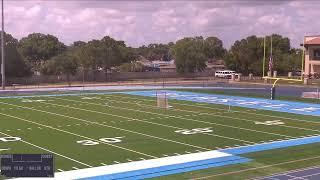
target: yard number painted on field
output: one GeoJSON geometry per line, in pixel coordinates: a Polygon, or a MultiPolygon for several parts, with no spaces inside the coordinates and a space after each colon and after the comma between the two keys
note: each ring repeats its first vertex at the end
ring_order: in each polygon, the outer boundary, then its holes
{"type": "Polygon", "coordinates": [[[208,127],[204,128],[200,128],[188,129],[177,130],[174,132],[179,133],[186,135],[196,134],[203,133],[207,133],[212,132],[214,131],[210,128],[212,127],[208,127]]]}
{"type": "MultiPolygon", "coordinates": [[[[121,139],[124,137],[115,137],[113,138],[100,138],[99,141],[106,143],[118,143],[123,141],[121,139]]],[[[97,145],[100,144],[98,141],[88,140],[81,140],[77,141],[77,143],[87,146],[97,145]]]]}
{"type": "Polygon", "coordinates": [[[267,126],[274,125],[281,125],[286,124],[280,120],[273,120],[271,121],[260,122],[256,121],[255,124],[260,125],[269,125],[267,126]]]}
{"type": "Polygon", "coordinates": [[[101,99],[98,97],[83,97],[80,99],[85,99],[89,100],[96,99],[101,99]]]}
{"type": "Polygon", "coordinates": [[[0,137],[0,141],[5,142],[11,142],[15,141],[19,141],[22,139],[19,137],[13,137],[9,136],[11,137],[0,137]]]}
{"type": "MultiPolygon", "coordinates": [[[[13,137],[9,136],[11,137],[0,137],[0,143],[1,141],[4,142],[10,142],[19,141],[22,139],[19,137],[13,137]]],[[[6,151],[11,149],[9,148],[0,148],[0,152],[2,151],[6,151]]]]}
{"type": "Polygon", "coordinates": [[[41,100],[43,99],[35,100],[27,99],[23,99],[22,102],[28,102],[26,103],[36,102],[40,102],[53,101],[51,100],[41,100]]]}

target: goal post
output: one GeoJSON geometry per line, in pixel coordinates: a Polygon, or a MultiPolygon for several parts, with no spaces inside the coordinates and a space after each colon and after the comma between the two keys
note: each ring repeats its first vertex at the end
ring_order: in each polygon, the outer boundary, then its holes
{"type": "MultiPolygon", "coordinates": [[[[288,71],[288,76],[286,77],[277,76],[277,71],[273,71],[274,61],[272,51],[273,50],[272,45],[272,36],[271,34],[270,45],[270,56],[268,62],[266,62],[266,37],[264,37],[263,44],[263,53],[262,72],[262,79],[268,81],[269,79],[272,83],[271,92],[271,98],[269,99],[274,100],[275,98],[275,88],[278,81],[298,82],[303,83],[304,81],[304,77],[303,73],[304,69],[304,59],[305,51],[304,47],[302,51],[301,62],[301,75],[298,77],[289,77],[289,73],[288,71]],[[265,69],[268,69],[267,74],[266,73],[265,69]]],[[[292,76],[292,71],[291,74],[292,76]]]]}
{"type": "Polygon", "coordinates": [[[158,91],[156,92],[157,106],[159,108],[165,108],[165,109],[169,108],[167,93],[162,91],[158,91]]]}

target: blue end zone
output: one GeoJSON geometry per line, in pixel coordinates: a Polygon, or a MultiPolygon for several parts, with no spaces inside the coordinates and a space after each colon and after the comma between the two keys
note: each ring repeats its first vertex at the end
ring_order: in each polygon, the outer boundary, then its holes
{"type": "Polygon", "coordinates": [[[92,180],[103,179],[141,179],[157,177],[167,175],[187,172],[197,170],[205,169],[213,167],[217,167],[229,165],[234,164],[242,163],[250,161],[250,159],[237,156],[227,156],[225,157],[216,158],[205,160],[197,161],[186,163],[171,165],[154,168],[150,168],[141,170],[125,172],[123,173],[119,173],[108,175],[99,176],[87,178],[83,178],[86,179],[92,180]]]}
{"type": "MultiPolygon", "coordinates": [[[[183,100],[196,102],[216,104],[235,106],[265,110],[269,110],[274,111],[291,113],[305,115],[320,116],[320,105],[318,104],[307,103],[286,101],[278,100],[270,100],[264,99],[243,97],[237,96],[231,96],[211,94],[199,93],[187,92],[166,90],[169,99],[183,100]]],[[[127,94],[144,96],[155,97],[156,95],[156,91],[147,91],[143,91],[121,92],[127,94]]]]}

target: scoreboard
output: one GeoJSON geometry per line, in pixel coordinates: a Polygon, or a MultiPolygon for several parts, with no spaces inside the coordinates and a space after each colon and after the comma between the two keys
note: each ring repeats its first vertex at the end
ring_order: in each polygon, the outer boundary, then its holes
{"type": "Polygon", "coordinates": [[[0,154],[0,165],[1,175],[7,177],[54,177],[54,158],[53,154],[0,154]]]}

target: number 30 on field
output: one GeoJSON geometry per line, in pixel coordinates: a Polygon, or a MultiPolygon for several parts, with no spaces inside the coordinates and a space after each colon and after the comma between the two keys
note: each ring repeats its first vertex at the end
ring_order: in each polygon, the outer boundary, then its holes
{"type": "MultiPolygon", "coordinates": [[[[113,138],[100,138],[99,141],[106,143],[118,143],[122,141],[121,139],[124,137],[115,137],[113,138]]],[[[87,146],[97,145],[100,144],[98,141],[88,140],[81,140],[77,141],[77,143],[87,146]]]]}

